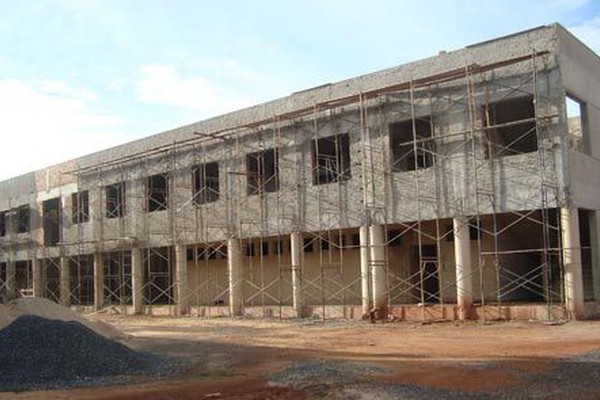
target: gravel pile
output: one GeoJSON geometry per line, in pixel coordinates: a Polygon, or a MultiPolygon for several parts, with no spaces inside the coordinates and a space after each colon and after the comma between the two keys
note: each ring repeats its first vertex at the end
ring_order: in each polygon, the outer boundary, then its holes
{"type": "Polygon", "coordinates": [[[83,316],[67,307],[62,306],[46,298],[20,298],[9,303],[5,306],[0,307],[0,329],[2,329],[18,317],[22,315],[33,315],[47,319],[66,321],[76,321],[86,326],[97,333],[110,339],[126,339],[125,335],[116,328],[108,324],[101,321],[90,321],[84,318],[83,316]]]}
{"type": "Polygon", "coordinates": [[[120,343],[109,340],[76,321],[51,320],[32,315],[24,315],[18,317],[9,325],[0,331],[0,390],[48,389],[108,383],[112,384],[119,383],[127,376],[139,374],[152,375],[165,375],[173,370],[173,363],[153,355],[137,352],[120,343]]]}

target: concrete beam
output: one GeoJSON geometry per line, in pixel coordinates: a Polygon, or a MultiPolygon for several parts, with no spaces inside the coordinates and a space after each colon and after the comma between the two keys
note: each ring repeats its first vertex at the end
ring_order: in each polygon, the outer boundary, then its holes
{"type": "Polygon", "coordinates": [[[104,268],[103,261],[101,253],[98,252],[94,254],[93,259],[94,283],[94,307],[97,309],[101,309],[104,305],[104,268]]]}
{"type": "Polygon", "coordinates": [[[464,217],[458,217],[453,219],[454,239],[456,287],[457,306],[460,320],[465,320],[470,318],[473,305],[472,268],[470,242],[470,232],[468,218],[464,217]]]}
{"type": "Polygon", "coordinates": [[[302,292],[302,278],[301,261],[303,242],[302,234],[298,232],[295,232],[290,235],[291,269],[293,309],[297,318],[303,317],[302,309],[303,311],[302,292]]]}
{"type": "Polygon", "coordinates": [[[243,273],[240,239],[228,239],[228,267],[229,289],[229,300],[230,316],[239,316],[243,315],[244,308],[243,291],[243,273]]]}
{"type": "Polygon", "coordinates": [[[567,311],[573,319],[585,319],[582,269],[581,258],[578,210],[574,207],[563,207],[560,212],[561,224],[561,233],[563,250],[562,254],[564,270],[564,282],[567,311]]]}
{"type": "Polygon", "coordinates": [[[136,315],[142,313],[143,309],[143,295],[144,297],[143,289],[144,285],[143,278],[143,253],[142,249],[138,248],[132,248],[131,251],[132,273],[132,295],[133,311],[136,315]]]}
{"type": "Polygon", "coordinates": [[[179,314],[186,315],[189,311],[190,297],[190,293],[188,285],[188,280],[187,273],[188,275],[187,254],[187,246],[183,245],[175,245],[175,252],[176,275],[175,296],[175,300],[179,314]]]}

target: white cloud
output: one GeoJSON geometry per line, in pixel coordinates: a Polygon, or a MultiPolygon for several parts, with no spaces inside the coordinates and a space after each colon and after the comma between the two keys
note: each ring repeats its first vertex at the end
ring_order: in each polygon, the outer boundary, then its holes
{"type": "Polygon", "coordinates": [[[212,113],[222,113],[251,105],[255,102],[251,99],[216,86],[206,78],[198,76],[192,77],[182,77],[173,66],[163,65],[146,65],[140,68],[141,79],[138,85],[138,99],[145,102],[166,105],[212,113]]]}
{"type": "Polygon", "coordinates": [[[72,87],[61,81],[40,81],[0,80],[0,115],[2,115],[2,148],[11,150],[4,151],[1,158],[0,180],[25,173],[86,154],[99,149],[108,147],[118,141],[122,141],[124,137],[116,131],[121,123],[121,119],[94,111],[90,104],[97,96],[89,89],[72,87]]]}

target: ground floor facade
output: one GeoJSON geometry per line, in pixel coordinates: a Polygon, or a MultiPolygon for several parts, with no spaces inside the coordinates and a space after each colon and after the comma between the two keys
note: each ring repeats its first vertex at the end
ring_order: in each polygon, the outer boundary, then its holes
{"type": "Polygon", "coordinates": [[[540,319],[582,319],[594,314],[598,298],[598,226],[594,212],[572,208],[561,208],[384,225],[374,225],[317,232],[294,232],[271,237],[249,238],[230,238],[225,241],[146,248],[134,246],[117,250],[4,262],[0,264],[0,288],[4,301],[19,296],[45,297],[64,305],[96,308],[119,307],[127,313],[163,313],[208,316],[240,316],[346,318],[372,317],[406,319],[505,319],[522,317],[540,319]]]}

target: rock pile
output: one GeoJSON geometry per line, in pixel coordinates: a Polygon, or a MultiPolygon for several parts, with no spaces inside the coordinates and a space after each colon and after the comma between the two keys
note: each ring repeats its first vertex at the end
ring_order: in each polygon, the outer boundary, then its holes
{"type": "Polygon", "coordinates": [[[165,365],[157,356],[137,352],[120,343],[108,339],[76,321],[68,321],[52,320],[33,315],[21,315],[0,331],[0,390],[20,390],[34,388],[50,388],[102,383],[110,379],[112,384],[120,376],[140,374],[163,374],[165,365]]]}
{"type": "Polygon", "coordinates": [[[150,354],[137,352],[114,340],[127,337],[116,328],[103,322],[89,321],[79,314],[68,308],[59,305],[47,299],[37,298],[22,298],[9,303],[5,306],[0,304],[0,391],[35,389],[48,389],[89,385],[114,384],[126,382],[131,375],[147,375],[156,376],[172,374],[182,367],[178,362],[150,354]]]}
{"type": "Polygon", "coordinates": [[[109,339],[124,339],[125,335],[113,326],[100,321],[89,321],[76,312],[66,307],[64,307],[50,300],[43,298],[23,298],[12,301],[5,306],[0,304],[0,330],[8,325],[19,316],[24,315],[33,315],[47,319],[65,321],[76,321],[86,326],[95,332],[109,339]]]}

